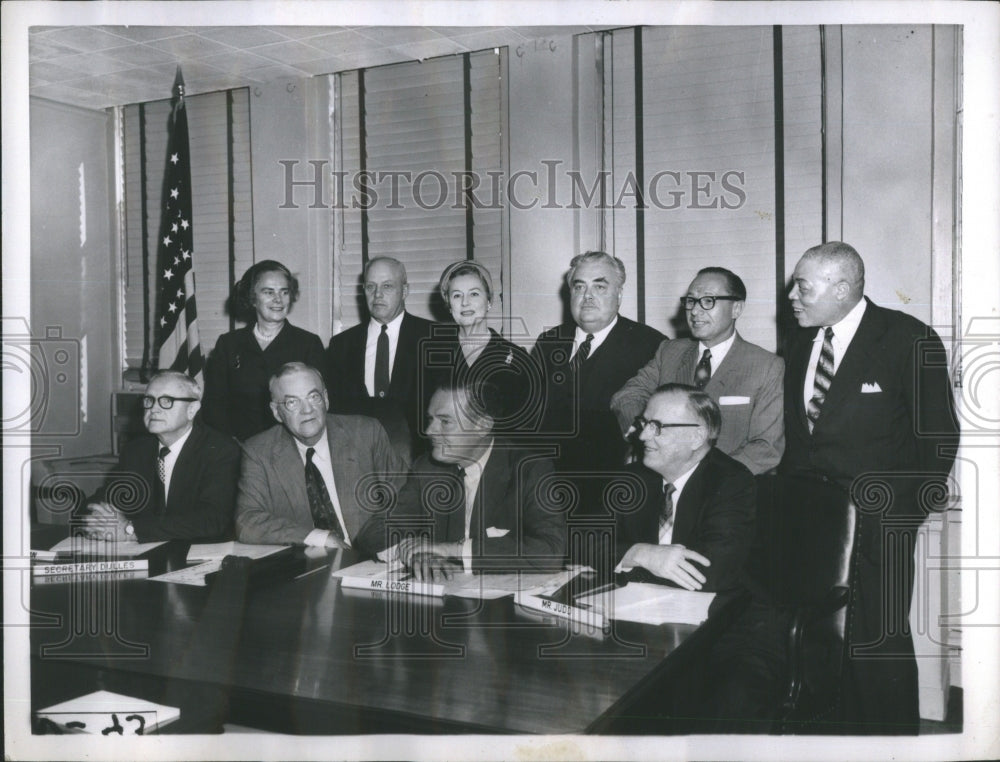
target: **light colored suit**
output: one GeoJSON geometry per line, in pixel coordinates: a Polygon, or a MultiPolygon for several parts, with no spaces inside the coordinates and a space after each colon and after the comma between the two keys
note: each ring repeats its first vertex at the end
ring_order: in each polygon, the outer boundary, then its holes
{"type": "MultiPolygon", "coordinates": [[[[306,489],[304,466],[293,437],[283,425],[277,425],[243,442],[243,457],[236,504],[236,531],[238,540],[245,543],[270,544],[301,544],[314,527],[306,489]]],[[[354,415],[326,415],[326,432],[330,448],[336,491],[349,537],[353,539],[370,516],[383,511],[393,503],[406,478],[407,466],[392,447],[382,426],[375,419],[354,415]]]]}
{"type": "MultiPolygon", "coordinates": [[[[742,339],[737,332],[733,344],[718,368],[714,368],[705,390],[719,405],[722,413],[722,426],[716,447],[747,466],[755,474],[763,473],[777,466],[784,450],[783,399],[783,361],[775,355],[742,339]]],[[[681,383],[692,384],[699,357],[697,341],[690,339],[662,341],[653,358],[612,397],[611,406],[624,433],[634,418],[642,413],[649,398],[658,386],[667,383],[681,383]]]]}

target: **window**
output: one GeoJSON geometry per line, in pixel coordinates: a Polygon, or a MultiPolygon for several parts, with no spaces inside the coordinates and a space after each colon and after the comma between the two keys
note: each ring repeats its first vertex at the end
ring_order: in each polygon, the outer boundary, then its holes
{"type": "MultiPolygon", "coordinates": [[[[186,97],[190,144],[194,247],[194,267],[200,341],[203,356],[207,357],[220,334],[230,330],[230,317],[225,307],[232,285],[231,268],[237,278],[253,263],[253,243],[248,90],[243,89],[186,97]]],[[[124,107],[125,215],[126,238],[125,295],[125,359],[129,369],[142,367],[145,330],[151,330],[156,296],[155,269],[156,248],[162,202],[162,185],[166,158],[167,126],[171,103],[166,100],[124,107]],[[148,258],[147,280],[144,284],[143,257],[148,258]]]]}

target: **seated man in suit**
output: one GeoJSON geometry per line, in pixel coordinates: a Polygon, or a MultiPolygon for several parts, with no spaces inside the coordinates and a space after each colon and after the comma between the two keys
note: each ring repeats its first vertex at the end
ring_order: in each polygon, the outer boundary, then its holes
{"type": "Polygon", "coordinates": [[[116,471],[88,504],[89,514],[84,520],[87,534],[119,540],[146,542],[176,539],[195,541],[217,541],[231,538],[234,502],[240,459],[239,447],[234,440],[194,420],[203,394],[200,386],[187,375],[174,371],[162,371],[150,380],[143,398],[143,423],[150,434],[131,441],[122,451],[116,471]]]}
{"type": "Polygon", "coordinates": [[[659,331],[619,315],[626,275],[624,265],[620,259],[603,252],[592,251],[573,257],[566,278],[570,293],[570,309],[573,320],[539,335],[531,355],[540,363],[545,375],[545,407],[543,415],[543,430],[560,448],[560,467],[573,471],[586,472],[620,466],[624,461],[626,447],[619,435],[610,404],[612,395],[651,358],[664,337],[659,331]]]}
{"type": "Polygon", "coordinates": [[[631,424],[655,389],[663,384],[672,382],[690,384],[707,392],[722,410],[722,422],[718,445],[719,449],[745,465],[755,474],[767,472],[778,465],[784,448],[783,409],[783,361],[774,354],[744,340],[736,330],[736,322],[745,306],[746,288],[741,278],[725,268],[710,267],[700,270],[681,299],[692,338],[662,342],[652,359],[614,395],[610,405],[627,437],[632,434],[631,424]]]}
{"type": "Polygon", "coordinates": [[[432,322],[405,312],[405,301],[409,291],[405,266],[391,256],[370,259],[364,269],[363,284],[369,319],[332,337],[327,350],[324,373],[333,412],[370,415],[379,418],[395,443],[404,442],[412,451],[418,448],[417,434],[424,414],[418,383],[420,375],[419,353],[421,340],[430,335],[432,322]]]}
{"type": "Polygon", "coordinates": [[[405,479],[406,467],[390,444],[384,429],[376,420],[362,416],[327,415],[328,397],[320,371],[298,362],[284,364],[270,380],[271,411],[280,424],[243,442],[243,463],[239,480],[236,507],[237,538],[244,543],[294,544],[332,548],[350,546],[370,514],[384,508],[378,500],[391,499],[405,479]]]}
{"type": "Polygon", "coordinates": [[[636,493],[641,501],[638,509],[619,513],[616,529],[618,571],[627,572],[639,568],[687,590],[719,591],[739,587],[753,538],[756,492],[755,480],[747,468],[714,447],[720,428],[720,409],[707,393],[684,384],[667,384],[658,388],[648,401],[642,415],[634,423],[644,447],[643,465],[633,464],[628,468],[645,486],[636,493]]]}
{"type": "Polygon", "coordinates": [[[551,462],[511,445],[492,431],[501,403],[497,389],[492,383],[470,381],[461,384],[446,382],[435,390],[429,402],[427,432],[433,450],[417,460],[403,493],[389,516],[373,519],[363,532],[364,547],[373,552],[402,536],[396,552],[399,559],[420,579],[448,578],[455,571],[487,570],[498,571],[526,568],[561,568],[564,561],[566,538],[564,513],[544,503],[545,481],[552,476],[551,462]]]}

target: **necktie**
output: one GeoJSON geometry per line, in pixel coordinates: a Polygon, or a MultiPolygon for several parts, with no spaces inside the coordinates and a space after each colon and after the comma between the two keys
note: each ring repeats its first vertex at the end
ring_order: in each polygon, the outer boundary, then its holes
{"type": "Polygon", "coordinates": [[[694,382],[695,387],[700,390],[706,386],[711,377],[711,354],[710,349],[706,348],[700,360],[695,369],[694,382]]]}
{"type": "Polygon", "coordinates": [[[659,521],[660,535],[668,528],[672,526],[674,518],[674,510],[673,495],[676,490],[675,486],[671,483],[664,484],[664,503],[659,521]]]}
{"type": "Polygon", "coordinates": [[[465,479],[466,469],[460,466],[456,466],[455,472],[458,480],[459,500],[463,510],[462,514],[464,522],[463,525],[463,533],[461,539],[463,540],[470,536],[471,529],[472,507],[469,498],[465,479]]]}
{"type": "Polygon", "coordinates": [[[578,371],[584,362],[588,359],[591,349],[594,336],[588,333],[586,336],[585,341],[581,343],[576,354],[572,360],[572,367],[574,371],[578,371]]]}
{"type": "Polygon", "coordinates": [[[157,461],[157,471],[159,482],[157,493],[157,499],[161,509],[165,507],[166,499],[166,481],[165,458],[170,452],[170,448],[163,446],[158,450],[157,461]]]}
{"type": "Polygon", "coordinates": [[[318,468],[312,460],[316,450],[310,446],[307,450],[307,458],[305,466],[305,479],[311,514],[316,528],[330,530],[339,540],[344,540],[344,535],[337,518],[326,486],[318,468]]]}
{"type": "Polygon", "coordinates": [[[812,431],[818,418],[827,393],[830,387],[834,373],[834,356],[832,341],[834,335],[832,327],[826,327],[824,333],[824,339],[815,373],[813,396],[810,400],[807,407],[807,414],[810,432],[812,431]]]}
{"type": "Polygon", "coordinates": [[[375,397],[384,398],[388,391],[390,379],[389,376],[389,341],[387,333],[387,326],[382,324],[380,334],[377,341],[377,347],[375,363],[374,382],[375,397]]]}

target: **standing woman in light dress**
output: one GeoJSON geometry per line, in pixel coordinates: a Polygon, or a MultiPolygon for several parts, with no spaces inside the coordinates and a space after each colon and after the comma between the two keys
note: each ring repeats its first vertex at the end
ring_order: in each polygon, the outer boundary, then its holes
{"type": "Polygon", "coordinates": [[[270,409],[268,382],[272,374],[285,363],[298,361],[319,369],[323,367],[323,346],[318,336],[288,323],[287,316],[299,295],[299,283],[286,266],[274,260],[263,260],[250,267],[235,287],[234,305],[240,318],[247,321],[247,326],[221,335],[206,365],[204,397],[202,403],[202,414],[205,424],[243,440],[274,425],[276,421],[270,409]]]}
{"type": "Polygon", "coordinates": [[[493,430],[509,434],[535,430],[539,422],[543,397],[541,370],[524,349],[506,339],[486,324],[492,307],[494,295],[492,278],[487,268],[471,259],[450,264],[444,271],[439,282],[440,294],[454,321],[453,325],[435,325],[430,351],[424,353],[424,358],[433,359],[432,367],[425,367],[425,393],[429,393],[446,376],[461,383],[468,378],[490,381],[500,389],[502,415],[493,430]],[[449,353],[450,362],[444,362],[445,352],[449,353]]]}

